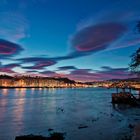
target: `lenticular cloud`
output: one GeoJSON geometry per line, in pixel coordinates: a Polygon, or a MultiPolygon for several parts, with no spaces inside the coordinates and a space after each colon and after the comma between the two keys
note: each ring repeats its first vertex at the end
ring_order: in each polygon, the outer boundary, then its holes
{"type": "Polygon", "coordinates": [[[23,50],[21,46],[19,45],[6,40],[0,39],[0,58],[9,57],[13,56],[19,53],[19,52],[23,50]]]}
{"type": "Polygon", "coordinates": [[[103,23],[105,24],[100,24],[87,27],[81,30],[74,35],[71,41],[72,46],[76,51],[81,52],[96,52],[108,48],[110,44],[114,42],[122,36],[127,30],[126,26],[120,23],[103,23]]]}

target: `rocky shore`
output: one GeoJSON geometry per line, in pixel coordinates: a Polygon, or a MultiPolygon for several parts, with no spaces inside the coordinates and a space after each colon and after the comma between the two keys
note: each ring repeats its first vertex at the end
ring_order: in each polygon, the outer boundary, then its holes
{"type": "Polygon", "coordinates": [[[29,134],[31,135],[18,136],[14,139],[17,140],[64,140],[64,133],[61,133],[55,132],[51,134],[49,134],[51,135],[47,137],[39,135],[35,135],[29,134]]]}

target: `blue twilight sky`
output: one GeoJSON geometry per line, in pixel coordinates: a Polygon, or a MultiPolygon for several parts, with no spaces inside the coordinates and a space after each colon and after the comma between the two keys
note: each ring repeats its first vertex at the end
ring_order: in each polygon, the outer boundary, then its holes
{"type": "Polygon", "coordinates": [[[11,74],[9,75],[21,74],[47,76],[61,76],[80,81],[89,81],[122,78],[122,79],[130,77],[128,69],[128,65],[130,62],[130,56],[139,48],[140,42],[140,35],[137,30],[136,26],[140,18],[140,0],[0,0],[0,20],[1,18],[0,27],[0,74],[11,74]]]}

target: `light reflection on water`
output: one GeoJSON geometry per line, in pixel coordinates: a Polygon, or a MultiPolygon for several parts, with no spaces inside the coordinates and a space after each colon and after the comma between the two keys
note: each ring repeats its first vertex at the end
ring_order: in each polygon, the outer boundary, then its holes
{"type": "Polygon", "coordinates": [[[0,89],[0,139],[5,140],[14,140],[15,135],[31,134],[29,133],[37,134],[48,135],[48,128],[52,128],[56,131],[67,132],[66,140],[76,140],[78,139],[83,140],[87,139],[92,140],[95,138],[100,140],[104,140],[105,137],[109,137],[110,140],[114,140],[116,135],[122,131],[124,131],[127,126],[129,121],[132,121],[140,116],[140,109],[129,109],[122,112],[119,112],[113,109],[111,102],[111,94],[115,90],[109,90],[101,88],[73,89],[52,89],[38,88],[40,89],[33,88],[29,89],[21,88],[17,88],[15,89],[0,89]],[[89,128],[79,130],[78,127],[80,124],[87,125],[89,128]],[[64,113],[59,109],[64,108],[64,113]],[[110,115],[113,114],[113,117],[110,115]]]}
{"type": "Polygon", "coordinates": [[[6,96],[8,93],[8,89],[4,88],[6,89],[2,89],[2,94],[6,96]]]}

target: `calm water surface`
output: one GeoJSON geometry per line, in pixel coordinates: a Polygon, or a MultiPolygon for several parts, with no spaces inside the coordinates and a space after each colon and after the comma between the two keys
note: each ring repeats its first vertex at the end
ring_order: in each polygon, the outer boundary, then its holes
{"type": "Polygon", "coordinates": [[[78,89],[0,89],[0,140],[14,140],[16,135],[33,134],[41,134],[46,136],[49,134],[48,129],[51,128],[58,132],[66,132],[65,140],[103,140],[106,138],[109,140],[116,140],[120,134],[124,134],[128,132],[128,126],[129,122],[134,124],[140,122],[140,108],[130,108],[122,110],[117,110],[112,107],[111,100],[111,93],[115,91],[102,88],[80,88],[78,89]],[[89,128],[78,129],[79,125],[85,125],[89,128]]]}

